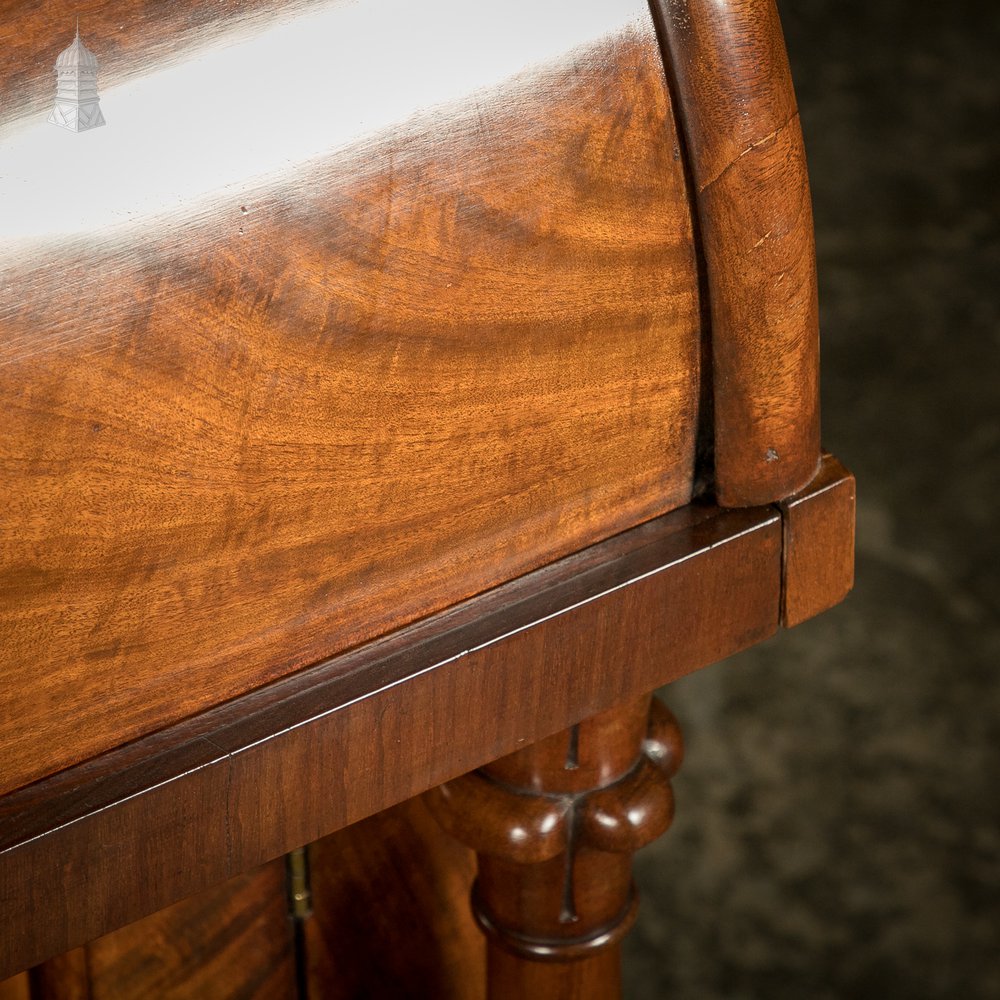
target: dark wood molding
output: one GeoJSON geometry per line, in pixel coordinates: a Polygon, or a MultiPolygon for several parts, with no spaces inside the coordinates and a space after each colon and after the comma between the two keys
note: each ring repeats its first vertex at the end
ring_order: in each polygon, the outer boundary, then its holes
{"type": "Polygon", "coordinates": [[[0,977],[27,967],[457,776],[766,637],[778,627],[782,525],[773,508],[725,512],[710,506],[689,506],[607,540],[384,638],[0,799],[0,977]],[[16,919],[24,912],[47,914],[44,921],[16,919]]]}

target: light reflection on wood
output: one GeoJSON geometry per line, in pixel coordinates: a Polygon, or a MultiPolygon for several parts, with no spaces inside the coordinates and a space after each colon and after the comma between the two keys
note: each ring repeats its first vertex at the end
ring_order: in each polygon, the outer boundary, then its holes
{"type": "Polygon", "coordinates": [[[156,67],[110,87],[99,77],[102,107],[111,124],[98,134],[65,134],[34,112],[0,126],[0,250],[79,234],[103,235],[109,227],[156,223],[210,212],[220,199],[245,202],[263,184],[291,177],[304,163],[350,148],[418,115],[425,126],[430,113],[445,130],[455,102],[489,98],[489,89],[540,64],[571,58],[574,50],[629,24],[641,23],[643,0],[592,0],[584,4],[561,0],[512,0],[502,5],[470,5],[464,0],[439,0],[432,4],[415,4],[410,0],[370,0],[364,3],[315,5],[251,33],[244,23],[172,66],[156,67]]]}

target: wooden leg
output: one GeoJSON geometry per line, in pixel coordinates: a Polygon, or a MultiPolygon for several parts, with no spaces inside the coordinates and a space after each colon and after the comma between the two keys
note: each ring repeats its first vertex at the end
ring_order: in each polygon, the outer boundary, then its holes
{"type": "Polygon", "coordinates": [[[445,828],[478,852],[479,872],[472,896],[473,913],[488,939],[489,997],[494,1000],[606,1000],[620,996],[619,942],[635,920],[637,901],[631,874],[631,854],[667,829],[674,811],[669,780],[681,762],[682,744],[676,720],[661,703],[646,696],[593,718],[427,793],[427,803],[445,828]]]}

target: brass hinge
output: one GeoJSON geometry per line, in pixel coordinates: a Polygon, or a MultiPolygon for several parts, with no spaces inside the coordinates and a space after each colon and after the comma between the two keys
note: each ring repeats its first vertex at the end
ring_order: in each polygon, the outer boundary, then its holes
{"type": "Polygon", "coordinates": [[[298,921],[306,919],[312,915],[312,901],[309,877],[308,864],[305,847],[291,851],[286,857],[289,910],[293,919],[298,921]]]}

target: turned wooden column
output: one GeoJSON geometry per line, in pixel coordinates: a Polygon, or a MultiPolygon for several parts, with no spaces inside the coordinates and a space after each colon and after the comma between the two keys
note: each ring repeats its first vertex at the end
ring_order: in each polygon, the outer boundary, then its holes
{"type": "Polygon", "coordinates": [[[678,725],[666,706],[647,695],[601,714],[427,793],[427,801],[444,828],[478,852],[479,871],[472,895],[473,914],[488,938],[489,997],[493,1000],[605,1000],[620,996],[620,941],[635,920],[637,899],[631,873],[631,855],[665,831],[674,815],[670,779],[681,762],[682,744],[678,725]]]}

